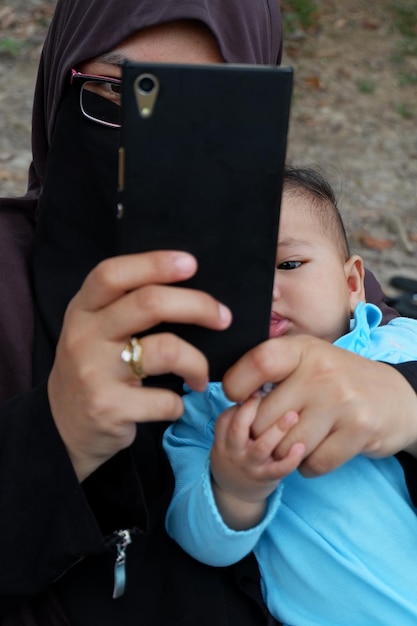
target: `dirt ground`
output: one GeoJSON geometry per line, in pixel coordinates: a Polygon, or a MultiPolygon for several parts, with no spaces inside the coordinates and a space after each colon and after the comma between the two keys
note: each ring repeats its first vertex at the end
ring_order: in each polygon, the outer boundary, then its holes
{"type": "MultiPolygon", "coordinates": [[[[288,149],[288,161],[301,165],[318,165],[327,173],[335,186],[350,235],[353,250],[364,257],[367,265],[375,272],[388,295],[397,295],[389,280],[395,275],[417,276],[417,24],[408,39],[398,29],[392,0],[371,3],[367,0],[320,0],[318,14],[312,27],[286,34],[283,64],[292,66],[296,72],[288,149]],[[414,42],[412,51],[404,46],[414,42]]],[[[55,4],[55,0],[0,0],[0,195],[19,195],[25,191],[27,167],[30,162],[30,117],[37,64],[46,30],[55,4]]],[[[398,0],[403,6],[416,7],[417,0],[398,0]]]]}

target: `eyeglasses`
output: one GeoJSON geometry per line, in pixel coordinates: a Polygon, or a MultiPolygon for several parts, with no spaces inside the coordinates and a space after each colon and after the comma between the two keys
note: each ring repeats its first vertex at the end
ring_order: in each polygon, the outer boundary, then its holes
{"type": "Polygon", "coordinates": [[[101,125],[112,128],[120,128],[121,124],[121,80],[114,78],[85,74],[72,69],[71,72],[71,84],[78,88],[80,93],[80,107],[81,111],[86,118],[101,125]]]}

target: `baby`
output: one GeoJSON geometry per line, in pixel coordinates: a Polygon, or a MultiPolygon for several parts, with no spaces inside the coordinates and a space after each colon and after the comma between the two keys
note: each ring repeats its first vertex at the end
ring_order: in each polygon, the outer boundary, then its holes
{"type": "MultiPolygon", "coordinates": [[[[203,394],[192,392],[184,397],[185,413],[165,434],[164,445],[176,477],[176,489],[166,519],[168,533],[195,558],[215,566],[224,566],[237,561],[253,550],[259,563],[264,597],[271,613],[284,624],[295,626],[318,624],[324,626],[416,625],[417,621],[417,566],[415,562],[417,547],[417,519],[400,464],[395,457],[376,459],[358,456],[332,472],[316,478],[306,478],[296,471],[305,451],[304,442],[295,443],[284,458],[274,459],[274,450],[294,423],[304,417],[291,411],[257,439],[252,439],[251,430],[260,403],[267,401],[261,393],[238,406],[227,400],[219,383],[211,383],[203,394]]],[[[350,254],[345,231],[331,187],[318,171],[293,168],[285,172],[269,341],[279,341],[283,335],[307,334],[319,337],[368,358],[394,363],[417,359],[417,320],[398,318],[380,327],[381,312],[364,300],[364,272],[362,258],[350,254]]]]}

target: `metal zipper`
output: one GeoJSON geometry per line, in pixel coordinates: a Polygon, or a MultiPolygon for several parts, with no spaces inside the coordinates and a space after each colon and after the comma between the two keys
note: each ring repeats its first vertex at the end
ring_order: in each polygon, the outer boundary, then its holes
{"type": "Polygon", "coordinates": [[[126,585],[126,551],[127,547],[132,541],[130,529],[125,529],[114,532],[115,542],[117,553],[114,568],[114,577],[113,600],[121,597],[124,593],[126,585]]]}

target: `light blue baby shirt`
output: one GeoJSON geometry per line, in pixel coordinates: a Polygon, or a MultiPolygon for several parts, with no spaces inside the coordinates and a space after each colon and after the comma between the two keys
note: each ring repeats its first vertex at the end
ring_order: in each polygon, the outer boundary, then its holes
{"type": "MultiPolygon", "coordinates": [[[[285,625],[297,626],[415,626],[417,622],[417,516],[406,486],[402,467],[395,457],[373,460],[360,455],[334,471],[318,478],[306,479],[296,471],[284,479],[269,498],[265,517],[259,525],[246,531],[234,531],[225,525],[217,509],[211,486],[209,456],[214,437],[214,424],[219,414],[231,405],[224,394],[220,383],[211,383],[204,393],[191,392],[184,398],[185,412],[182,418],[168,429],[164,438],[164,445],[176,477],[175,493],[167,515],[167,531],[184,549],[197,559],[214,566],[226,566],[239,560],[253,549],[259,563],[263,595],[270,612],[285,625]]],[[[356,308],[351,331],[335,344],[371,359],[395,363],[417,359],[417,321],[400,317],[380,327],[381,313],[374,305],[361,304],[356,308]]]]}

